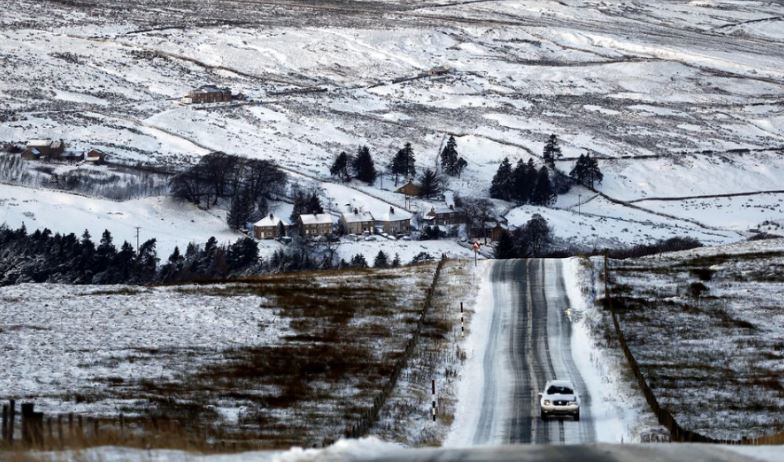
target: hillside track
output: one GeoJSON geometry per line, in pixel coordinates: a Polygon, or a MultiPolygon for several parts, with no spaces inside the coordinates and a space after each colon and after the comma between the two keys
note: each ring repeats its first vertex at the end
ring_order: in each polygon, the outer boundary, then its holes
{"type": "Polygon", "coordinates": [[[494,262],[491,271],[494,308],[483,363],[483,394],[478,424],[470,443],[474,445],[531,443],[582,443],[595,441],[594,423],[589,412],[590,396],[571,355],[571,327],[566,312],[569,305],[561,272],[561,262],[557,260],[530,259],[526,260],[502,260],[494,262]],[[538,395],[547,380],[556,379],[572,379],[582,400],[581,420],[576,422],[570,418],[541,420],[539,416],[538,395]]]}

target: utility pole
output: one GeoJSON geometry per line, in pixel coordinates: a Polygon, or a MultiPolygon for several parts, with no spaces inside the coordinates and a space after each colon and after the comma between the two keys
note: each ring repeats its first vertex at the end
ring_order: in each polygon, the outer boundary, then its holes
{"type": "Polygon", "coordinates": [[[142,227],[137,226],[135,227],[136,231],[136,243],[137,243],[136,247],[136,251],[137,257],[139,254],[139,245],[140,247],[139,240],[139,236],[140,228],[142,227]]]}
{"type": "Polygon", "coordinates": [[[582,217],[581,216],[581,194],[578,194],[578,216],[582,217]]]}

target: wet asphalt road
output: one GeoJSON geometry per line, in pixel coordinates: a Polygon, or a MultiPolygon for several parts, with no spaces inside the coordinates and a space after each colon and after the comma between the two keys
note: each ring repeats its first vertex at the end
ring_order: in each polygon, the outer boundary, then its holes
{"type": "Polygon", "coordinates": [[[491,278],[493,285],[494,311],[483,364],[484,386],[480,417],[471,442],[472,445],[531,443],[582,443],[595,441],[594,423],[589,412],[590,396],[573,361],[571,353],[571,325],[566,313],[569,303],[565,293],[560,260],[531,259],[527,260],[501,260],[493,263],[491,278]],[[537,395],[546,382],[552,379],[569,379],[575,384],[582,401],[581,420],[577,422],[568,417],[540,420],[537,395]]]}

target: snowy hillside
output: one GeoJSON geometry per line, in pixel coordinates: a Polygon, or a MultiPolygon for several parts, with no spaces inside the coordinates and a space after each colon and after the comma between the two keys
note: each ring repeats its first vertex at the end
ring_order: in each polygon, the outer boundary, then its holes
{"type": "MultiPolygon", "coordinates": [[[[594,195],[578,187],[558,201],[559,211],[537,210],[553,222],[558,236],[578,243],[620,245],[674,235],[693,235],[709,243],[729,243],[766,220],[782,220],[781,192],[760,196],[764,209],[750,208],[744,199],[688,198],[692,196],[784,190],[784,111],[780,103],[784,84],[784,35],[777,30],[784,7],[771,2],[665,2],[506,1],[421,4],[407,1],[262,3],[251,8],[236,2],[218,1],[195,8],[186,0],[171,2],[164,15],[139,0],[112,0],[88,7],[61,2],[9,0],[0,16],[0,50],[4,72],[0,79],[0,142],[22,143],[30,138],[64,138],[72,149],[102,148],[117,162],[176,163],[216,150],[277,161],[294,176],[309,181],[329,180],[328,167],[335,155],[367,143],[381,168],[407,140],[413,144],[419,169],[435,166],[437,154],[448,134],[454,134],[468,166],[461,178],[451,178],[449,187],[466,197],[487,196],[490,181],[501,158],[539,158],[546,137],[553,132],[561,138],[565,157],[556,164],[566,173],[573,167],[573,158],[586,152],[599,157],[605,180],[599,188],[612,199],[635,202],[636,207],[594,199],[578,213],[574,206],[594,195]],[[177,100],[190,90],[206,83],[225,85],[249,98],[236,104],[185,106],[177,100]],[[680,198],[669,202],[648,201],[654,198],[680,198]]],[[[175,232],[199,240],[203,233],[226,234],[207,218],[184,231],[181,226],[155,231],[162,242],[175,232]]],[[[388,198],[393,182],[387,175],[368,192],[388,198]]],[[[536,209],[525,206],[509,214],[510,223],[517,226],[536,209]]],[[[499,204],[499,214],[513,206],[499,204]]]]}

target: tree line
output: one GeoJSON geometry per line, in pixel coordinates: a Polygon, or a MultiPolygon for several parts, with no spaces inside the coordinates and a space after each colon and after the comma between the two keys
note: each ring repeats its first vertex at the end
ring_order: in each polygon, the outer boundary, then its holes
{"type": "Polygon", "coordinates": [[[563,156],[558,141],[557,136],[553,134],[548,138],[543,151],[543,164],[538,170],[532,158],[525,162],[521,159],[513,166],[508,158],[504,158],[498,168],[491,182],[490,189],[490,197],[518,203],[545,206],[550,205],[555,202],[558,194],[564,194],[569,191],[572,184],[576,183],[592,188],[603,180],[603,175],[599,168],[597,160],[587,155],[581,155],[567,177],[555,168],[555,161],[563,156]]]}
{"type": "MultiPolygon", "coordinates": [[[[53,233],[47,228],[29,233],[24,225],[15,230],[2,225],[0,229],[0,286],[24,283],[103,284],[134,284],[169,283],[220,280],[238,276],[271,272],[342,268],[368,268],[368,263],[363,255],[357,254],[348,261],[337,258],[329,243],[310,245],[301,239],[296,239],[291,245],[277,251],[268,259],[260,259],[257,243],[252,238],[242,237],[232,243],[221,244],[212,236],[203,244],[189,243],[183,253],[177,246],[162,265],[157,253],[156,239],[150,239],[140,244],[138,250],[125,240],[118,249],[110,232],[106,229],[96,243],[86,229],[82,235],[53,233]]],[[[391,256],[382,250],[374,257],[373,266],[377,268],[397,267],[403,265],[398,255],[391,256]]],[[[413,258],[411,264],[434,259],[425,252],[413,258]]]]}
{"type": "MultiPolygon", "coordinates": [[[[460,177],[469,163],[459,154],[454,136],[450,136],[439,155],[441,173],[431,168],[425,168],[417,178],[417,171],[415,154],[412,145],[408,142],[394,154],[386,170],[394,176],[395,186],[398,186],[401,178],[418,179],[419,196],[429,198],[441,193],[444,187],[445,179],[442,175],[460,177]]],[[[357,179],[372,186],[379,175],[368,146],[361,146],[355,155],[350,155],[342,151],[334,160],[330,168],[330,174],[341,182],[346,182],[357,179]]]]}
{"type": "Polygon", "coordinates": [[[230,204],[227,219],[229,226],[235,229],[243,227],[247,222],[256,221],[268,213],[268,200],[283,191],[287,182],[287,176],[273,161],[245,158],[220,152],[215,152],[202,157],[198,163],[173,176],[170,181],[170,189],[173,196],[207,208],[217,205],[221,200],[229,200],[230,204]]]}
{"type": "Polygon", "coordinates": [[[546,255],[550,250],[553,243],[552,231],[547,221],[539,214],[534,214],[527,222],[524,226],[517,228],[511,232],[505,230],[501,235],[495,249],[495,257],[499,259],[522,258],[534,258],[546,255]]]}

